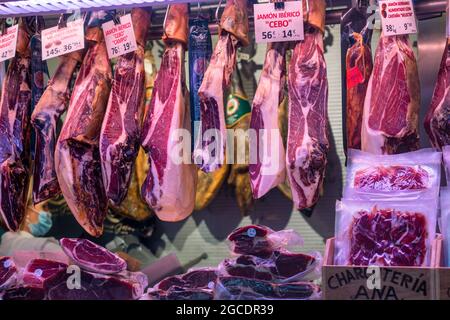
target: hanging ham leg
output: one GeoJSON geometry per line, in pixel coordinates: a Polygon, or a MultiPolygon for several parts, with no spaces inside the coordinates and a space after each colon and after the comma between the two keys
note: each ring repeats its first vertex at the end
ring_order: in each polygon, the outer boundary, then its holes
{"type": "Polygon", "coordinates": [[[96,27],[88,29],[86,37],[90,45],[85,57],[75,84],[69,106],[68,113],[57,144],[55,155],[55,163],[58,180],[63,194],[68,205],[77,220],[86,231],[93,236],[100,236],[103,231],[103,222],[106,215],[107,201],[102,179],[99,149],[99,139],[101,126],[104,116],[110,91],[112,74],[102,30],[96,27]]]}
{"type": "Polygon", "coordinates": [[[220,25],[221,29],[219,39],[212,56],[211,61],[205,74],[199,92],[201,108],[201,121],[198,140],[197,139],[194,155],[195,162],[201,170],[207,173],[213,172],[220,168],[224,163],[224,159],[227,135],[224,110],[223,95],[224,89],[230,88],[231,80],[231,76],[236,64],[236,56],[238,45],[248,45],[248,29],[247,4],[247,0],[228,0],[222,17],[220,25]]]}
{"type": "Polygon", "coordinates": [[[420,88],[417,63],[407,35],[385,37],[382,34],[375,54],[374,67],[369,82],[365,99],[362,126],[362,150],[368,152],[376,154],[395,154],[417,150],[419,146],[418,124],[420,101],[420,88]]]}
{"type": "Polygon", "coordinates": [[[0,105],[0,145],[0,215],[6,227],[12,231],[17,231],[24,220],[27,197],[27,193],[30,169],[30,135],[29,116],[31,105],[30,71],[31,53],[29,47],[30,37],[22,21],[19,26],[19,30],[16,56],[10,62],[3,84],[0,105]]]}
{"type": "Polygon", "coordinates": [[[145,85],[144,55],[146,36],[150,22],[148,12],[142,9],[134,9],[131,14],[138,47],[136,51],[119,57],[115,66],[113,83],[105,117],[102,127],[100,139],[100,149],[103,181],[108,199],[115,205],[119,205],[125,198],[131,179],[134,163],[140,147],[139,143],[144,103],[145,85]]]}
{"type": "Polygon", "coordinates": [[[305,31],[305,38],[295,46],[289,68],[288,86],[289,96],[289,127],[287,145],[287,167],[289,180],[292,190],[294,205],[299,209],[311,208],[317,201],[319,196],[319,190],[323,182],[327,160],[327,153],[329,148],[328,133],[327,105],[328,97],[328,86],[326,68],[323,49],[323,36],[321,32],[309,26],[305,31]]]}
{"type": "Polygon", "coordinates": [[[61,193],[56,174],[54,158],[57,136],[56,130],[58,121],[66,109],[69,101],[70,83],[74,73],[83,56],[83,51],[76,51],[60,58],[60,63],[55,73],[48,86],[32,114],[31,121],[36,133],[35,157],[33,179],[33,202],[36,204],[54,197],[61,193]]]}
{"type": "Polygon", "coordinates": [[[447,42],[441,63],[437,81],[430,107],[426,117],[424,125],[433,147],[441,149],[444,145],[450,145],[450,39],[447,39],[447,42]]]}
{"type": "Polygon", "coordinates": [[[187,43],[187,5],[183,4],[170,5],[165,27],[165,39],[166,47],[162,59],[161,66],[156,78],[149,110],[144,121],[144,125],[141,140],[141,144],[148,156],[150,169],[141,190],[142,196],[162,221],[181,221],[190,215],[194,209],[195,195],[195,187],[197,175],[195,166],[190,163],[189,152],[182,154],[180,159],[180,148],[190,148],[191,141],[180,140],[177,135],[181,129],[190,134],[190,115],[186,98],[185,73],[184,67],[185,59],[185,50],[183,45],[187,43]]]}
{"type": "Polygon", "coordinates": [[[285,151],[278,123],[278,107],[283,99],[284,93],[286,60],[285,62],[286,46],[282,43],[268,44],[265,62],[253,103],[250,128],[254,130],[250,136],[250,156],[257,159],[255,164],[252,158],[249,168],[253,197],[257,199],[263,196],[273,188],[285,181],[285,151]],[[255,137],[257,141],[252,141],[255,137]]]}

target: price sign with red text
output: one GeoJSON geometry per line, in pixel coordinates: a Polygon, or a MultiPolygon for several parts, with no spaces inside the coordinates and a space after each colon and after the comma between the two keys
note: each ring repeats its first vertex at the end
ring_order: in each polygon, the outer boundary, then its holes
{"type": "Polygon", "coordinates": [[[82,19],[76,19],[78,20],[67,22],[66,27],[60,27],[58,26],[42,30],[41,36],[42,40],[42,54],[43,60],[45,60],[67,54],[76,51],[84,49],[85,45],[84,36],[84,25],[82,19]]]}
{"type": "Polygon", "coordinates": [[[388,36],[410,34],[418,33],[417,32],[416,20],[413,7],[412,0],[380,0],[379,3],[381,20],[382,24],[382,28],[384,35],[388,36]]]}
{"type": "Polygon", "coordinates": [[[135,35],[131,19],[131,14],[128,14],[120,17],[120,24],[117,24],[113,21],[106,22],[102,26],[105,37],[105,40],[108,52],[108,55],[110,59],[117,57],[136,50],[137,46],[135,35]]]}
{"type": "Polygon", "coordinates": [[[10,59],[14,57],[15,57],[17,44],[18,32],[18,25],[15,25],[11,27],[6,29],[6,31],[5,35],[0,36],[0,62],[10,59]]]}
{"type": "Polygon", "coordinates": [[[302,6],[302,1],[292,1],[284,3],[283,9],[276,8],[274,3],[254,4],[255,37],[257,43],[279,42],[292,41],[299,41],[304,39],[303,4],[302,6]]]}

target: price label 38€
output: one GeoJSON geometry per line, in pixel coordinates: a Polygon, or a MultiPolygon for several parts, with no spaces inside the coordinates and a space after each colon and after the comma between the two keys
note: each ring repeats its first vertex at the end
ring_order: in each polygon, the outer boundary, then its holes
{"type": "Polygon", "coordinates": [[[255,34],[255,39],[257,43],[279,42],[292,41],[299,41],[304,39],[304,35],[303,8],[302,1],[292,1],[288,2],[284,2],[284,7],[281,9],[275,8],[275,3],[270,3],[254,4],[255,34]]]}
{"type": "Polygon", "coordinates": [[[417,33],[416,19],[413,6],[412,0],[379,0],[379,6],[383,32],[387,36],[400,35],[417,33]]]}
{"type": "Polygon", "coordinates": [[[67,22],[67,26],[62,28],[58,26],[42,30],[42,54],[43,60],[45,60],[70,53],[79,50],[84,49],[85,45],[84,36],[84,25],[82,19],[78,19],[78,20],[67,22]]]}
{"type": "Polygon", "coordinates": [[[103,30],[109,58],[111,59],[134,51],[137,49],[137,45],[135,35],[131,18],[131,14],[128,14],[120,17],[120,24],[116,24],[114,21],[105,22],[102,26],[103,30]]]}

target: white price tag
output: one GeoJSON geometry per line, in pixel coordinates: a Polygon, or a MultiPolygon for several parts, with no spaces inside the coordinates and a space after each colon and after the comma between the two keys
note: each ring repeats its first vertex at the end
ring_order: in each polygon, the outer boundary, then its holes
{"type": "Polygon", "coordinates": [[[275,9],[275,4],[273,3],[254,4],[255,39],[257,43],[279,42],[292,41],[299,41],[304,39],[303,4],[302,6],[302,1],[292,1],[288,2],[284,2],[284,9],[275,9]]]}
{"type": "Polygon", "coordinates": [[[6,29],[6,31],[5,35],[1,36],[0,37],[0,62],[11,59],[11,58],[15,57],[16,53],[17,42],[18,34],[18,25],[15,25],[11,27],[6,29]]]}
{"type": "Polygon", "coordinates": [[[413,7],[412,0],[380,0],[379,3],[381,20],[382,24],[382,28],[384,35],[388,36],[410,34],[418,33],[417,32],[416,20],[413,7]]]}
{"type": "Polygon", "coordinates": [[[58,26],[42,30],[42,54],[43,60],[46,60],[80,50],[85,48],[84,33],[84,26],[82,18],[77,20],[68,22],[66,27],[61,28],[58,26]]]}
{"type": "Polygon", "coordinates": [[[108,53],[110,59],[116,57],[123,55],[127,53],[135,51],[137,49],[137,45],[134,31],[131,18],[131,14],[128,14],[120,17],[120,24],[116,25],[114,21],[110,21],[103,24],[102,26],[105,37],[105,42],[107,47],[108,53]]]}

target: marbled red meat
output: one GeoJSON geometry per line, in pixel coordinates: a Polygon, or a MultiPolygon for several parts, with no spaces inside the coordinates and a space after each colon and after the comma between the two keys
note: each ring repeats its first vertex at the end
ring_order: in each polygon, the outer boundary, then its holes
{"type": "Polygon", "coordinates": [[[47,289],[59,283],[63,279],[65,278],[68,265],[64,263],[49,260],[41,259],[33,259],[28,263],[23,272],[22,279],[24,285],[27,286],[41,287],[42,288],[47,289]]]}
{"type": "Polygon", "coordinates": [[[349,234],[350,240],[349,264],[354,265],[402,266],[422,266],[425,260],[427,251],[426,243],[428,235],[426,218],[422,213],[412,212],[404,212],[393,209],[378,209],[375,206],[371,212],[363,211],[359,212],[353,219],[349,234]]]}
{"type": "Polygon", "coordinates": [[[287,142],[287,171],[293,197],[294,205],[298,210],[312,207],[317,203],[324,178],[327,161],[327,155],[329,148],[328,132],[329,128],[327,111],[328,95],[328,85],[326,65],[323,48],[323,34],[318,30],[309,26],[305,30],[305,40],[297,43],[294,49],[289,67],[288,85],[289,99],[289,126],[287,142]]]}
{"type": "Polygon", "coordinates": [[[300,253],[293,253],[285,251],[274,251],[270,258],[261,258],[249,255],[243,255],[233,259],[225,259],[222,264],[223,267],[227,274],[231,276],[238,276],[253,279],[272,281],[284,280],[295,276],[299,276],[299,278],[315,263],[316,259],[312,256],[300,253]]]}
{"type": "Polygon", "coordinates": [[[14,262],[11,257],[0,257],[0,291],[7,289],[10,287],[14,286],[17,280],[18,272],[17,268],[14,262]]]}
{"type": "Polygon", "coordinates": [[[169,277],[163,280],[154,287],[160,290],[166,291],[173,287],[180,287],[194,289],[211,289],[212,284],[214,284],[217,278],[216,270],[208,268],[193,270],[185,274],[178,276],[169,277]]]}
{"type": "Polygon", "coordinates": [[[116,255],[105,248],[98,245],[86,239],[76,239],[62,238],[60,241],[61,246],[65,253],[79,266],[89,271],[105,274],[112,274],[121,272],[125,270],[127,266],[125,260],[116,255]]]}
{"type": "Polygon", "coordinates": [[[427,188],[429,184],[429,173],[424,169],[420,167],[416,168],[409,166],[377,166],[357,171],[354,180],[354,188],[366,191],[388,191],[411,190],[422,190],[427,188]]]}
{"type": "Polygon", "coordinates": [[[274,231],[267,227],[253,225],[249,225],[244,227],[238,228],[231,233],[228,237],[228,241],[232,242],[232,251],[237,254],[242,254],[260,256],[270,256],[273,250],[269,238],[268,240],[268,235],[272,234],[274,231]]]}
{"type": "Polygon", "coordinates": [[[4,293],[0,293],[0,298],[4,300],[24,300],[22,301],[31,300],[44,300],[46,297],[46,293],[45,289],[41,287],[29,286],[19,286],[21,287],[16,287],[8,289],[4,293]]]}
{"type": "Polygon", "coordinates": [[[160,290],[151,290],[145,294],[142,298],[142,300],[213,300],[214,295],[212,290],[187,288],[183,287],[173,286],[168,291],[160,290]]]}
{"type": "Polygon", "coordinates": [[[132,10],[131,16],[138,46],[137,50],[119,57],[115,66],[112,87],[100,136],[100,150],[102,169],[102,175],[107,197],[113,204],[118,205],[125,199],[131,180],[132,169],[138,153],[140,144],[141,125],[144,105],[145,74],[144,65],[144,54],[147,33],[150,23],[149,13],[145,10],[138,8],[132,10]]]}
{"type": "Polygon", "coordinates": [[[374,67],[368,86],[364,106],[362,129],[362,150],[368,152],[376,154],[395,154],[417,150],[419,146],[418,125],[420,98],[420,88],[417,63],[407,35],[393,36],[386,36],[382,35],[375,55],[374,67]]]}
{"type": "Polygon", "coordinates": [[[18,231],[25,217],[28,186],[31,168],[30,147],[30,127],[31,95],[30,72],[31,53],[29,45],[30,37],[23,22],[19,26],[16,56],[10,60],[6,76],[2,85],[0,107],[0,218],[10,231],[18,231]]]}
{"type": "Polygon", "coordinates": [[[440,68],[430,107],[425,119],[424,124],[427,133],[430,139],[432,145],[436,148],[441,148],[446,145],[450,145],[450,68],[450,39],[448,38],[443,56],[441,62],[440,68]]]}

